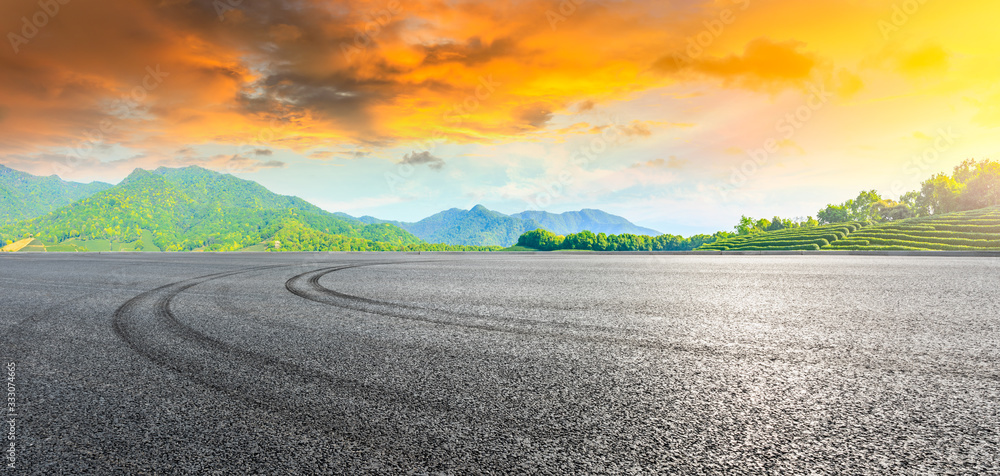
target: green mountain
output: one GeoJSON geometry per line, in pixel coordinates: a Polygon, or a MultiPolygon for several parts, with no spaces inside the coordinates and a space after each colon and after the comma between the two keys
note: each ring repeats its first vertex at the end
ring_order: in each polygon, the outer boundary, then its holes
{"type": "Polygon", "coordinates": [[[511,216],[525,220],[531,220],[540,224],[541,228],[559,235],[566,235],[578,233],[585,230],[590,231],[596,234],[603,233],[610,235],[630,234],[637,235],[657,236],[662,234],[655,230],[635,225],[625,218],[594,209],[584,209],[579,211],[556,214],[543,211],[527,211],[511,215],[511,216]]]}
{"type": "Polygon", "coordinates": [[[558,214],[534,211],[527,211],[512,215],[506,215],[478,205],[469,210],[452,209],[441,212],[414,223],[381,220],[370,216],[356,218],[343,214],[338,215],[348,218],[375,224],[392,224],[404,229],[426,241],[453,245],[508,246],[514,245],[522,234],[540,228],[551,231],[558,235],[566,235],[589,230],[599,233],[615,234],[660,235],[658,231],[636,226],[624,218],[593,209],[558,214]]]}
{"type": "Polygon", "coordinates": [[[245,249],[264,250],[274,248],[279,241],[281,250],[409,250],[442,248],[422,241],[452,245],[441,249],[513,245],[524,232],[541,228],[567,235],[588,229],[611,234],[629,233],[659,235],[655,231],[635,226],[623,218],[594,209],[563,213],[527,212],[509,216],[478,205],[470,210],[450,209],[413,223],[387,221],[368,216],[357,218],[341,213],[329,213],[297,197],[276,195],[257,183],[197,167],[137,169],[116,186],[100,183],[85,185],[62,181],[55,177],[37,177],[0,166],[0,193],[4,193],[5,221],[0,222],[0,246],[33,236],[50,251],[165,250],[194,250],[225,251],[245,249]]]}
{"type": "Polygon", "coordinates": [[[444,211],[414,223],[400,224],[404,229],[427,241],[458,245],[505,246],[513,245],[524,232],[541,227],[538,223],[513,217],[488,209],[480,204],[469,210],[453,209],[444,211]]]}
{"type": "Polygon", "coordinates": [[[274,243],[280,240],[282,250],[343,250],[396,249],[404,245],[419,245],[422,240],[391,224],[368,224],[335,216],[299,198],[277,195],[254,182],[192,166],[180,169],[160,168],[153,171],[138,169],[119,184],[37,218],[0,227],[0,241],[15,241],[30,234],[49,244],[59,244],[67,250],[79,249],[86,250],[104,249],[139,250],[143,249],[228,251],[274,243]]]}
{"type": "Polygon", "coordinates": [[[64,181],[55,176],[41,177],[19,171],[0,165],[0,226],[19,221],[34,218],[45,214],[106,189],[111,188],[110,184],[95,182],[87,184],[64,181]]]}

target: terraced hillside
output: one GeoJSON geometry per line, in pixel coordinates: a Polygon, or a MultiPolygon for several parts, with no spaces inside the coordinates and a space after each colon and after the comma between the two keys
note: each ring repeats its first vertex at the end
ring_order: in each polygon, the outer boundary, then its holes
{"type": "Polygon", "coordinates": [[[852,223],[838,224],[800,228],[792,228],[771,232],[748,235],[743,235],[721,240],[702,246],[698,250],[741,251],[818,250],[849,236],[863,227],[862,223],[852,223]]]}
{"type": "Polygon", "coordinates": [[[953,251],[1000,250],[1000,205],[981,209],[868,225],[858,222],[802,228],[796,228],[752,235],[745,235],[717,241],[699,248],[699,250],[740,251],[795,250],[932,250],[953,251]]]}
{"type": "Polygon", "coordinates": [[[862,229],[841,240],[832,243],[823,249],[841,250],[1000,250],[1000,207],[991,207],[981,209],[905,220],[874,225],[862,229]]]}

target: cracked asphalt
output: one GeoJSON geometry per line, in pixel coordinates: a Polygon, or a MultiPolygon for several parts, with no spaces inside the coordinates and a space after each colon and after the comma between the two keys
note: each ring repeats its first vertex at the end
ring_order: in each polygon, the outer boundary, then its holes
{"type": "Polygon", "coordinates": [[[744,256],[454,253],[86,254],[0,254],[0,360],[16,363],[16,464],[2,474],[567,474],[1000,474],[1000,258],[883,256],[744,256]]]}

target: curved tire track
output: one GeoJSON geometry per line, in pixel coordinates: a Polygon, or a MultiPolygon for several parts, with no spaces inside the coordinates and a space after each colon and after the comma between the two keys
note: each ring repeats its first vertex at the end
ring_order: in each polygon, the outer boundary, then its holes
{"type": "Polygon", "coordinates": [[[421,400],[411,394],[373,387],[357,381],[336,376],[320,370],[285,361],[263,353],[234,346],[200,332],[178,320],[171,310],[171,300],[188,289],[205,282],[247,273],[264,271],[287,266],[277,265],[250,268],[207,275],[165,285],[134,297],[117,309],[113,317],[113,331],[133,350],[156,364],[170,369],[186,378],[213,389],[247,401],[274,409],[277,405],[294,413],[306,408],[314,415],[319,407],[334,407],[355,406],[357,399],[393,406],[400,404],[418,409],[442,411],[446,409],[440,403],[421,400]]]}
{"type": "Polygon", "coordinates": [[[322,277],[335,272],[364,266],[393,264],[397,262],[383,263],[369,263],[357,265],[345,265],[318,269],[294,276],[285,283],[286,289],[292,293],[308,300],[341,308],[395,318],[438,325],[540,337],[554,337],[586,342],[608,342],[641,347],[674,348],[674,346],[657,345],[638,339],[623,338],[620,333],[629,331],[601,326],[520,318],[501,318],[468,313],[462,313],[445,309],[435,309],[400,303],[383,301],[348,294],[324,287],[319,281],[322,277]]]}
{"type": "MultiPolygon", "coordinates": [[[[341,308],[394,318],[473,330],[482,330],[541,338],[551,338],[593,344],[610,344],[636,348],[674,351],[710,355],[729,355],[742,358],[749,357],[745,349],[681,342],[666,342],[641,335],[638,330],[517,318],[501,318],[453,311],[445,309],[436,309],[355,296],[324,287],[319,281],[324,276],[338,271],[367,266],[405,263],[410,265],[414,262],[378,262],[322,268],[297,275],[286,281],[286,289],[299,296],[312,301],[341,308]],[[454,319],[435,316],[450,316],[454,319]]],[[[960,376],[1000,380],[1000,375],[992,374],[983,375],[978,372],[950,371],[945,373],[960,376]]],[[[768,354],[759,354],[763,357],[794,363],[799,361],[793,358],[775,358],[768,354]]],[[[808,354],[812,349],[807,347],[800,350],[808,354]]],[[[901,363],[898,368],[905,369],[906,365],[901,363]]],[[[450,260],[433,260],[437,262],[450,260]]],[[[925,372],[912,370],[917,373],[925,372]]]]}

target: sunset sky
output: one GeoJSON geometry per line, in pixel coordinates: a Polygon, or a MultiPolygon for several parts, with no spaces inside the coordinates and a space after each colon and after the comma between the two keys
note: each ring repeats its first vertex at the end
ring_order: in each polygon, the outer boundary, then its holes
{"type": "Polygon", "coordinates": [[[0,50],[0,164],[41,175],[56,174],[67,180],[118,182],[135,168],[198,165],[257,181],[278,193],[298,195],[328,210],[413,221],[444,209],[482,204],[497,211],[602,209],[664,232],[682,234],[731,229],[741,215],[802,217],[873,187],[892,199],[967,158],[1000,158],[993,133],[1000,122],[1000,2],[964,0],[758,0],[672,1],[546,0],[442,1],[73,0],[9,0],[0,4],[0,27],[6,39],[0,50]]]}

